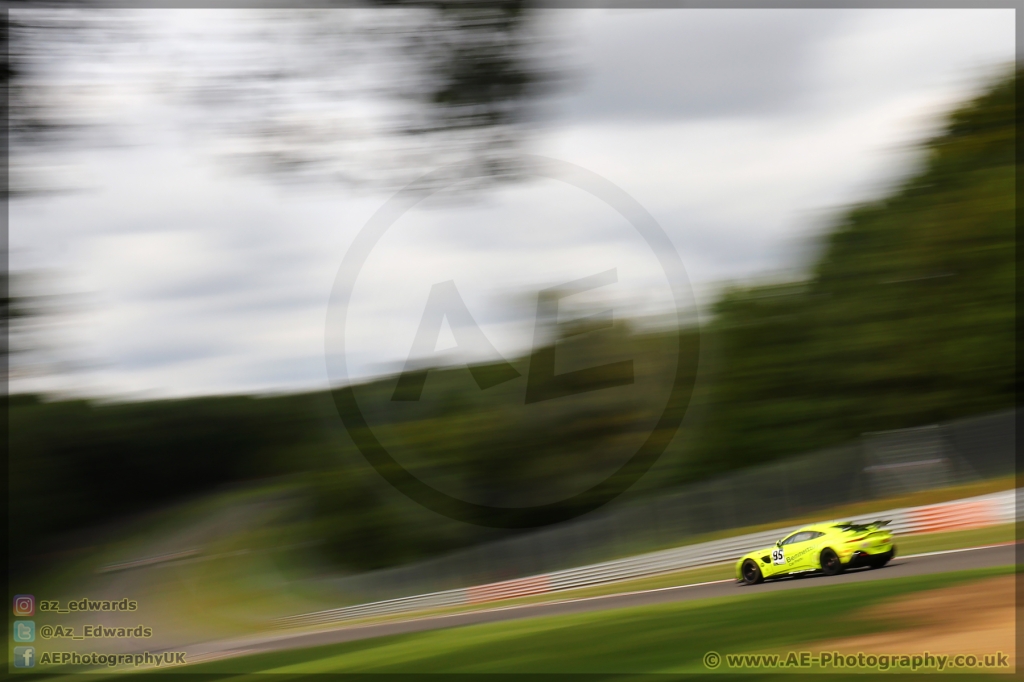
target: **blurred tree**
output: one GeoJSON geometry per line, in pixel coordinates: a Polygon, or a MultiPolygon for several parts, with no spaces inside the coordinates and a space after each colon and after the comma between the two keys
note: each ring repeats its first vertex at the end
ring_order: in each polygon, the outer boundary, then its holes
{"type": "Polygon", "coordinates": [[[3,186],[4,196],[23,193],[28,184],[19,172],[11,173],[11,161],[17,169],[18,162],[28,150],[43,147],[54,141],[58,131],[65,129],[58,117],[54,107],[46,105],[32,84],[38,75],[40,56],[36,51],[41,42],[35,36],[41,29],[40,25],[18,17],[7,10],[2,19],[3,66],[2,70],[6,95],[5,102],[5,117],[8,121],[7,132],[7,147],[10,161],[4,169],[5,175],[3,186]]]}
{"type": "Polygon", "coordinates": [[[720,300],[709,332],[721,347],[722,360],[712,382],[712,395],[698,450],[682,477],[699,477],[857,438],[862,432],[914,426],[1013,406],[1014,391],[1016,110],[1014,99],[1017,73],[1000,81],[982,96],[951,113],[944,132],[922,145],[923,168],[882,199],[850,209],[823,241],[823,252],[807,281],[733,289],[720,300]]]}
{"type": "Polygon", "coordinates": [[[57,279],[52,273],[35,271],[31,272],[7,272],[2,275],[3,296],[4,357],[6,377],[10,379],[66,377],[83,369],[86,364],[72,352],[67,332],[76,322],[74,314],[85,308],[80,297],[58,292],[57,279]]]}
{"type": "Polygon", "coordinates": [[[73,143],[111,144],[114,139],[97,136],[105,116],[117,111],[83,113],[76,91],[135,82],[143,92],[161,91],[170,105],[186,102],[190,108],[177,112],[184,131],[206,131],[205,141],[244,169],[294,181],[401,184],[433,169],[455,165],[457,177],[488,182],[514,176],[538,95],[555,80],[542,58],[539,25],[523,0],[440,2],[369,0],[364,4],[332,10],[243,10],[194,16],[151,11],[84,11],[59,4],[27,2],[9,12],[3,29],[8,54],[4,71],[9,100],[11,146],[16,193],[52,187],[39,173],[54,161],[45,157],[73,143]],[[123,66],[145,54],[144,78],[123,66]]]}
{"type": "Polygon", "coordinates": [[[63,189],[53,170],[62,154],[83,144],[97,144],[95,124],[70,104],[68,83],[60,80],[81,62],[96,63],[106,58],[115,38],[122,43],[127,37],[127,23],[110,14],[94,13],[66,2],[54,1],[45,3],[22,1],[7,9],[0,21],[4,51],[2,73],[6,97],[4,101],[7,122],[7,140],[8,162],[3,190],[6,197],[63,189]]]}
{"type": "Polygon", "coordinates": [[[230,59],[213,65],[208,59],[195,72],[207,74],[195,82],[206,112],[213,115],[231,142],[232,152],[257,171],[308,181],[405,183],[437,168],[452,165],[455,176],[489,183],[517,175],[521,145],[537,112],[536,98],[555,82],[549,60],[544,59],[538,22],[523,0],[440,2],[372,0],[362,10],[278,12],[254,15],[249,30],[235,33],[235,47],[247,56],[242,64],[230,59]]]}

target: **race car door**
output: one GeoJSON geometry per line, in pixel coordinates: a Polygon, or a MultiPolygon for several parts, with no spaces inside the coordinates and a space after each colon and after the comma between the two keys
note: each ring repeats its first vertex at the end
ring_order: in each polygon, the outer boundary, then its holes
{"type": "Polygon", "coordinates": [[[792,570],[793,564],[789,555],[789,547],[800,534],[799,531],[786,537],[777,544],[776,548],[771,551],[770,556],[772,564],[772,574],[788,573],[792,570]]]}
{"type": "Polygon", "coordinates": [[[815,546],[814,539],[821,535],[812,531],[804,531],[792,534],[783,540],[779,548],[782,552],[787,571],[795,571],[808,570],[812,568],[814,554],[813,550],[815,546]]]}

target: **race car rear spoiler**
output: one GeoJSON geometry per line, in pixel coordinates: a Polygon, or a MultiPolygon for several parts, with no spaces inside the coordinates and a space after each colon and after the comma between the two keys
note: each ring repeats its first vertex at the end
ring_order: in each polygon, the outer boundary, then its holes
{"type": "Polygon", "coordinates": [[[891,523],[891,520],[877,520],[877,521],[860,524],[850,522],[839,524],[837,524],[837,527],[853,531],[859,532],[871,530],[877,530],[891,523]]]}

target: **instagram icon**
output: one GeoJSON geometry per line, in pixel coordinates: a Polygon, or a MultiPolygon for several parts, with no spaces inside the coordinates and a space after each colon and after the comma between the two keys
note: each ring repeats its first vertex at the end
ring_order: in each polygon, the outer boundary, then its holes
{"type": "Polygon", "coordinates": [[[15,595],[13,602],[13,610],[15,616],[30,616],[34,615],[35,607],[35,600],[33,595],[15,595]]]}

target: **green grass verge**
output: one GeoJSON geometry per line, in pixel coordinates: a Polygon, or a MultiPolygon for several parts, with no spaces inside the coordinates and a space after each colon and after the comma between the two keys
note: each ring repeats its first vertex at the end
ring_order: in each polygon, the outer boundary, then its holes
{"type": "Polygon", "coordinates": [[[297,674],[332,672],[429,673],[571,672],[592,673],[707,673],[701,661],[705,652],[744,653],[790,647],[811,642],[898,629],[904,624],[895,621],[847,617],[857,610],[902,595],[1013,572],[1013,567],[996,568],[754,594],[566,616],[543,617],[382,638],[214,662],[189,667],[190,672],[230,674],[266,672],[297,674]]]}
{"type": "MultiPolygon", "coordinates": [[[[253,524],[202,543],[202,555],[194,560],[125,573],[98,575],[93,572],[102,564],[154,554],[150,547],[164,537],[184,532],[237,505],[259,500],[287,486],[239,490],[222,493],[168,509],[117,529],[105,542],[97,542],[90,551],[55,562],[50,571],[24,576],[17,581],[18,591],[48,598],[80,597],[106,582],[127,581],[123,593],[145,605],[147,621],[160,624],[160,631],[172,641],[184,637],[216,639],[264,632],[276,617],[331,608],[362,601],[358,595],[340,594],[317,581],[305,580],[311,573],[327,571],[314,552],[293,548],[297,540],[307,539],[299,522],[274,519],[253,524]]],[[[370,618],[359,622],[380,622],[471,610],[661,588],[732,578],[731,564],[695,568],[667,574],[500,602],[370,618]]],[[[900,539],[900,554],[905,554],[982,545],[1013,540],[1013,527],[1009,525],[999,528],[936,534],[900,539]]],[[[913,505],[985,493],[1014,486],[1015,480],[1007,478],[933,491],[872,503],[874,509],[913,505]]],[[[837,509],[806,520],[845,515],[837,509]]],[[[745,528],[718,535],[734,535],[755,529],[745,528]]],[[[791,519],[774,527],[799,521],[791,519]]]]}

